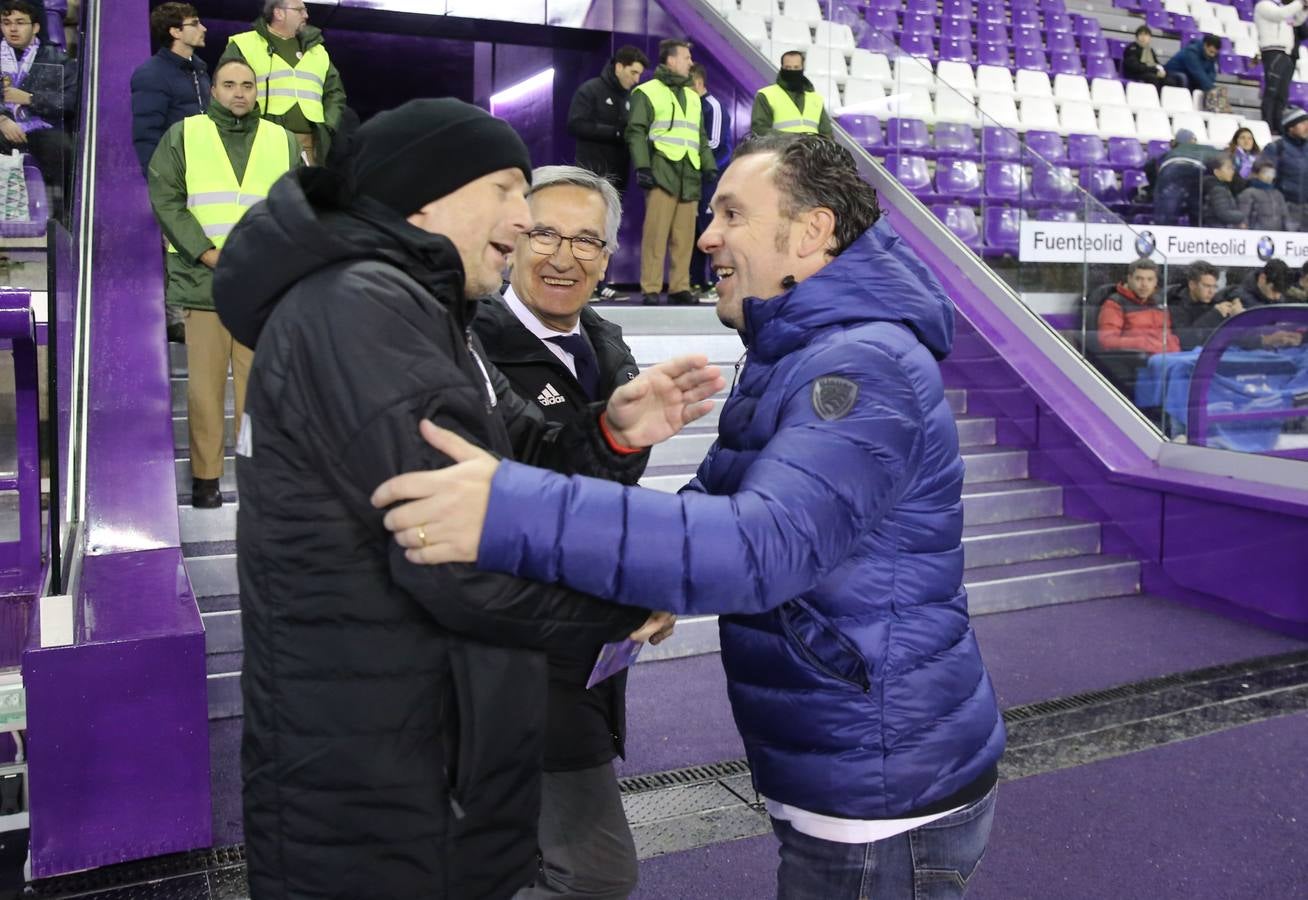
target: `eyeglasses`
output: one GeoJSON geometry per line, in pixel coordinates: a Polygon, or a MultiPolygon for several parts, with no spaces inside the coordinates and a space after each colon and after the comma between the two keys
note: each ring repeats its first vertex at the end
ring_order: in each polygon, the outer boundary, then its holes
{"type": "Polygon", "coordinates": [[[301,13],[305,13],[308,11],[304,5],[296,6],[284,6],[280,7],[290,11],[295,11],[301,13]]]}
{"type": "Polygon", "coordinates": [[[558,250],[564,240],[569,242],[573,256],[579,261],[591,261],[597,259],[607,246],[607,241],[587,236],[565,236],[548,229],[531,230],[526,233],[531,249],[538,254],[547,256],[552,255],[558,250]]]}
{"type": "Polygon", "coordinates": [[[184,28],[189,27],[200,27],[202,22],[198,19],[193,19],[195,20],[183,21],[180,26],[180,27],[184,28]]]}

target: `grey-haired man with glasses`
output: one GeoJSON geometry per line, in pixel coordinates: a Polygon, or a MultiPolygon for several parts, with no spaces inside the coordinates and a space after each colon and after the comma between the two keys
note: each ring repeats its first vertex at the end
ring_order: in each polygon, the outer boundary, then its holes
{"type": "MultiPolygon", "coordinates": [[[[518,238],[511,263],[511,280],[502,297],[483,299],[473,326],[491,361],[509,380],[515,392],[551,420],[566,423],[584,415],[593,401],[606,401],[613,391],[639,373],[619,327],[601,318],[588,303],[616,248],[622,209],[617,191],[606,179],[578,166],[546,166],[534,170],[528,198],[532,228],[518,238]]],[[[539,842],[543,863],[537,882],[517,893],[517,900],[552,897],[625,898],[636,885],[637,867],[634,843],[624,815],[612,760],[624,751],[626,674],[621,673],[586,689],[587,677],[600,648],[587,645],[566,656],[551,652],[539,842]]]]}

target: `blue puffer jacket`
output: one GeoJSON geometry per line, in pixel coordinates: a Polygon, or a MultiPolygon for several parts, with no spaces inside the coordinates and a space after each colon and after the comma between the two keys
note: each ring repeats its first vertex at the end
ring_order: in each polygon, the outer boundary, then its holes
{"type": "MultiPolygon", "coordinates": [[[[1289,203],[1308,203],[1308,141],[1287,137],[1270,142],[1263,150],[1263,156],[1275,163],[1277,174],[1275,184],[1289,203]]],[[[1305,223],[1299,223],[1292,227],[1303,228],[1305,223]]]]}
{"type": "Polygon", "coordinates": [[[953,306],[928,271],[884,222],[866,232],[832,263],[777,299],[745,301],[747,360],[721,416],[719,437],[690,485],[677,496],[549,473],[507,462],[496,471],[478,566],[572,586],[599,596],[684,613],[718,613],[730,697],[760,793],[775,801],[824,814],[861,819],[895,818],[938,805],[986,775],[1002,754],[1005,733],[996,700],[969,623],[963,574],[961,490],[964,470],[936,359],[945,356],[952,342],[953,306]],[[851,410],[835,416],[839,406],[817,381],[831,375],[858,388],[851,410]]]}
{"type": "Polygon", "coordinates": [[[1175,54],[1164,66],[1165,72],[1186,75],[1190,80],[1189,89],[1211,90],[1216,83],[1217,74],[1216,59],[1207,57],[1204,51],[1202,37],[1188,43],[1175,54]]]}
{"type": "Polygon", "coordinates": [[[207,66],[198,55],[184,58],[164,47],[134,70],[131,80],[133,123],[133,142],[144,173],[164,133],[171,125],[187,117],[204,113],[209,105],[211,84],[207,66]]]}

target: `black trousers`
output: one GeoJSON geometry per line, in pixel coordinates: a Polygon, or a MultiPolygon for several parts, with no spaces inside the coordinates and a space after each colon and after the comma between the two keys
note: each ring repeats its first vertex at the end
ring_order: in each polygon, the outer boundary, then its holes
{"type": "Polygon", "coordinates": [[[1288,99],[1288,95],[1295,68],[1294,58],[1282,51],[1274,49],[1261,50],[1262,62],[1265,74],[1265,81],[1261,107],[1262,118],[1268,124],[1272,134],[1280,134],[1281,117],[1288,99]]]}

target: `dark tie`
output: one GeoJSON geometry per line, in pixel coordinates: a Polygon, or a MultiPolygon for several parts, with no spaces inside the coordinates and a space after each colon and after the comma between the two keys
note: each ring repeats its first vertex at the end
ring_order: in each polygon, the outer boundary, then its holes
{"type": "Polygon", "coordinates": [[[597,360],[594,352],[586,338],[580,334],[550,336],[545,339],[561,347],[573,356],[576,378],[590,401],[598,400],[599,386],[599,374],[597,360]]]}

